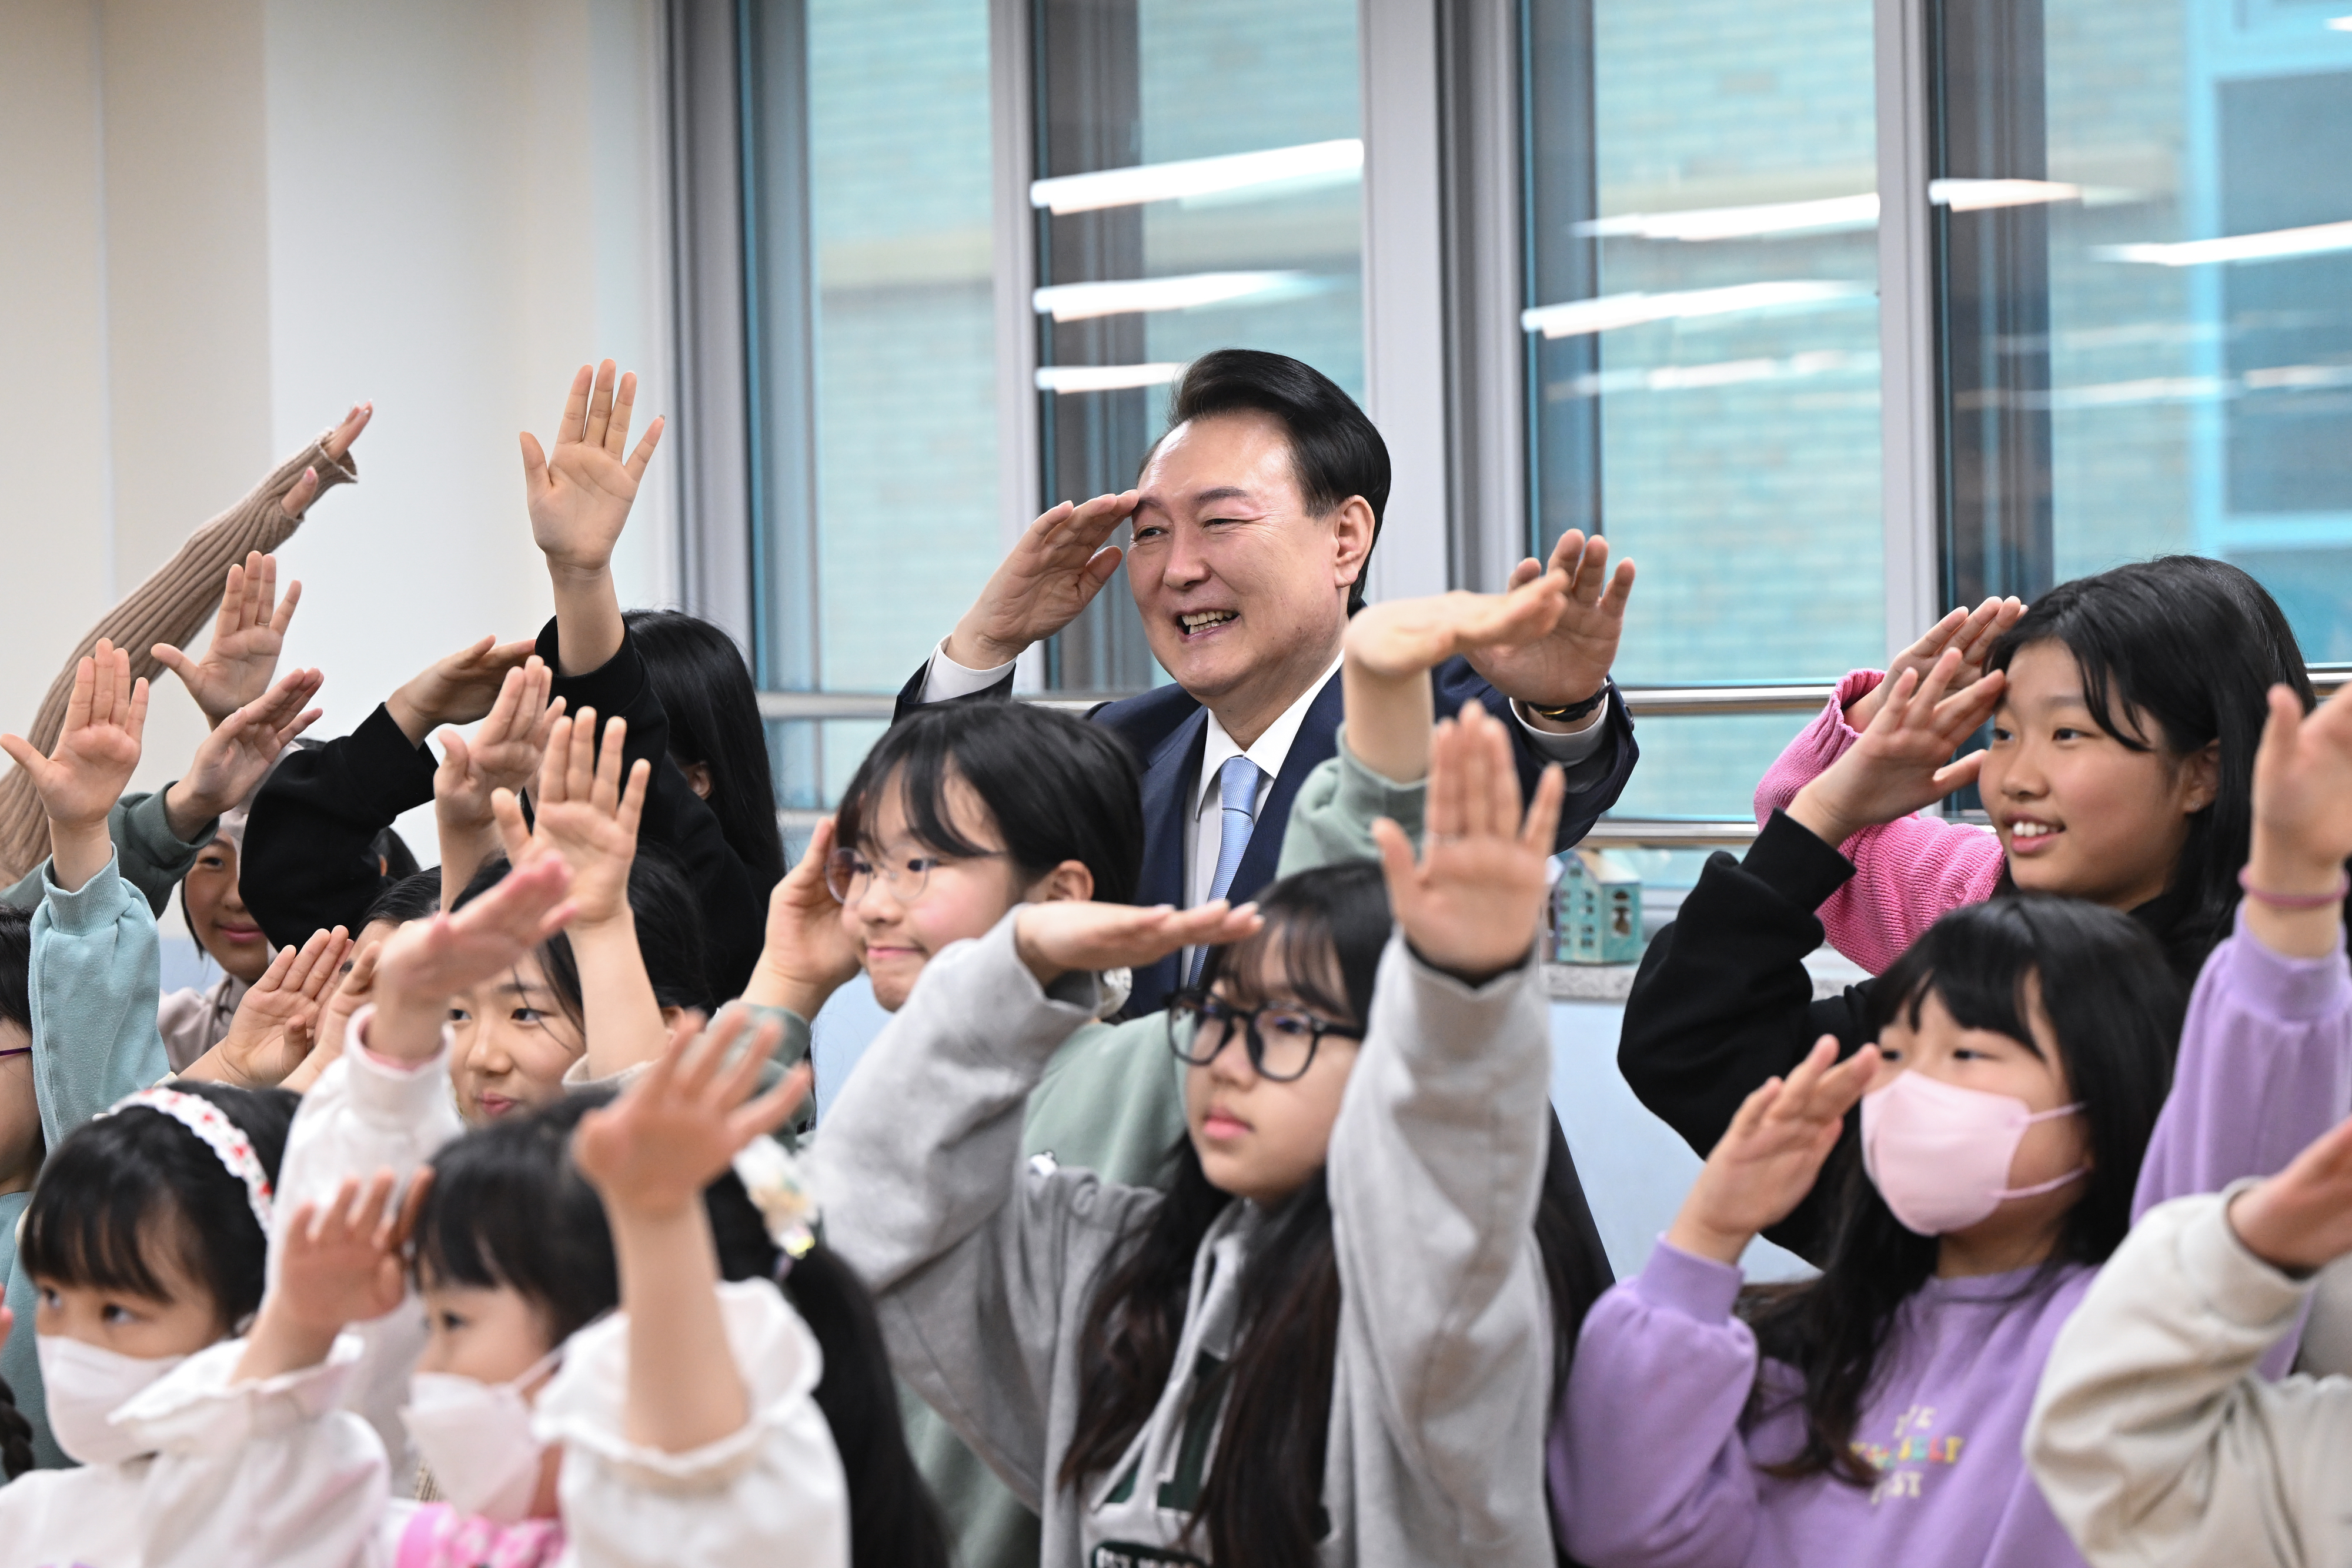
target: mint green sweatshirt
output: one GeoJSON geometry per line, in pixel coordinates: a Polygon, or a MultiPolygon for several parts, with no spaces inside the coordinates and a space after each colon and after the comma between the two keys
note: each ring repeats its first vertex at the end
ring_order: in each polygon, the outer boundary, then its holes
{"type": "MultiPolygon", "coordinates": [[[[117,857],[76,892],[58,888],[46,863],[39,872],[44,898],[33,919],[30,972],[34,1079],[44,1146],[53,1150],[73,1131],[123,1096],[164,1078],[170,1068],[156,1024],[161,948],[149,903],[121,876],[117,857]]],[[[16,1322],[0,1355],[0,1368],[33,1427],[37,1461],[45,1468],[68,1463],[47,1427],[35,1344],[33,1288],[29,1277],[15,1267],[16,1224],[28,1197],[20,1193],[0,1202],[0,1272],[16,1322]]]]}

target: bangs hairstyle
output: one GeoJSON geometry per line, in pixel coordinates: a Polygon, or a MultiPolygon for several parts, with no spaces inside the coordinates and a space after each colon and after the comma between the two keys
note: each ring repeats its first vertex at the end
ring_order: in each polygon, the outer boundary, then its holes
{"type": "MultiPolygon", "coordinates": [[[[1961,1027],[2001,1033],[2046,1061],[2030,1026],[2036,993],[2084,1129],[2091,1163],[2051,1256],[2023,1295],[2061,1268],[2102,1265],[2130,1228],[2132,1193],[2169,1082],[2186,1005],[2181,987],[2148,930],[2128,915],[2076,899],[2015,894],[1945,914],[1871,986],[1868,1020],[1874,1038],[1897,1019],[1915,1028],[1931,994],[1961,1027]]],[[[1788,1479],[1823,1473],[1868,1487],[1881,1473],[1851,1449],[1862,1406],[1872,1394],[1885,1342],[1899,1307],[1934,1274],[1940,1244],[1904,1228],[1866,1176],[1853,1121],[1821,1179],[1836,1197],[1829,1261],[1817,1280],[1798,1287],[1758,1287],[1741,1297],[1761,1354],[1801,1371],[1807,1444],[1793,1459],[1770,1470],[1788,1479]]]]}
{"type": "Polygon", "coordinates": [[[2178,906],[2158,934],[2183,980],[2191,979],[2226,928],[2240,894],[2235,876],[2247,859],[2252,821],[2252,763],[2267,717],[2267,692],[2277,683],[2291,686],[2308,713],[2315,701],[2297,641],[2274,600],[2242,570],[2205,557],[2168,556],[2063,583],[2043,596],[1994,644],[1986,667],[2006,671],[2022,649],[2048,640],[2063,644],[2074,657],[2092,719],[2127,749],[2183,758],[2218,742],[2219,765],[2215,800],[2189,819],[2189,834],[2167,889],[2178,906]],[[2158,733],[2142,734],[2132,715],[2147,715],[2158,733]]]}
{"type": "Polygon", "coordinates": [[[30,1031],[33,1028],[29,999],[29,967],[33,911],[0,904],[0,1017],[30,1031]]]}
{"type": "MultiPolygon", "coordinates": [[[[536,1111],[470,1131],[438,1152],[415,1231],[417,1281],[513,1290],[532,1303],[554,1346],[621,1303],[609,1223],[600,1199],[569,1158],[572,1139],[583,1116],[618,1097],[614,1085],[599,1083],[536,1111]]],[[[949,1534],[906,1446],[896,1391],[872,1300],[854,1273],[820,1242],[777,1280],[783,1260],[740,1179],[730,1169],[703,1191],[722,1279],[776,1283],[818,1339],[824,1369],[814,1396],[828,1421],[848,1479],[854,1568],[949,1568],[949,1534]]]]}
{"type": "Polygon", "coordinates": [[[1141,870],[1143,823],[1138,765],[1126,742],[1105,727],[1050,708],[1017,702],[929,704],[892,727],[866,756],[849,783],[836,814],[837,844],[871,850],[884,790],[893,792],[919,844],[947,857],[980,857],[992,852],[957,830],[949,807],[950,780],[961,779],[986,808],[1021,882],[1034,883],[1066,861],[1078,861],[1093,874],[1095,902],[1133,903],[1141,870]]]}
{"type": "MultiPolygon", "coordinates": [[[[689,883],[658,846],[640,842],[630,870],[626,892],[638,946],[657,1005],[715,1011],[700,906],[689,883]]],[[[566,935],[559,931],[536,948],[544,975],[564,1015],[577,1028],[584,1030],[584,1010],[577,958],[566,935]]],[[[502,881],[512,868],[502,855],[485,862],[459,895],[451,912],[459,911],[502,881]]]]}
{"type": "Polygon", "coordinates": [[[1362,607],[1371,547],[1376,545],[1391,488],[1391,459],[1384,440],[1360,405],[1329,378],[1301,361],[1253,349],[1222,349],[1193,360],[1173,392],[1168,419],[1169,428],[1218,415],[1256,413],[1271,417],[1286,431],[1294,482],[1312,516],[1327,517],[1352,497],[1362,497],[1372,515],[1372,536],[1347,602],[1350,615],[1362,607]]]}
{"type": "Polygon", "coordinates": [[[753,881],[763,894],[782,878],[785,869],[767,736],[751,675],[735,642],[718,625],[676,610],[632,610],[622,617],[646,668],[647,678],[669,724],[667,751],[681,768],[698,763],[708,769],[711,785],[708,800],[728,843],[753,873],[753,881]]]}
{"type": "Polygon", "coordinates": [[[440,910],[441,881],[438,867],[412,873],[385,886],[364,911],[357,928],[362,930],[369,925],[380,921],[400,924],[428,917],[440,910]]]}
{"type": "MultiPolygon", "coordinates": [[[[1226,1372],[1200,1385],[1199,1396],[1227,1401],[1192,1527],[1204,1531],[1215,1562],[1310,1562],[1329,1525],[1321,1500],[1341,1299],[1326,1180],[1320,1171],[1271,1212],[1240,1283],[1239,1338],[1226,1372]]],[[[1087,1305],[1077,1348],[1080,1405],[1058,1483],[1073,1488],[1116,1465],[1158,1404],[1173,1369],[1200,1242],[1233,1198],[1209,1183],[1189,1135],[1171,1149],[1172,1175],[1162,1200],[1111,1256],[1087,1305]]],[[[1385,882],[1377,862],[1349,862],[1298,873],[1277,883],[1258,901],[1266,924],[1245,941],[1209,952],[1202,977],[1249,1005],[1285,996],[1340,1022],[1368,1020],[1380,959],[1391,928],[1385,882]]],[[[1552,1307],[1552,1406],[1558,1406],[1584,1312],[1612,1281],[1605,1255],[1555,1113],[1533,1230],[1552,1307]]]]}
{"type": "MultiPolygon", "coordinates": [[[[171,1298],[155,1264],[167,1254],[181,1274],[206,1291],[222,1333],[235,1332],[261,1304],[268,1244],[242,1181],[229,1173],[213,1149],[178,1121],[152,1107],[137,1106],[85,1123],[63,1141],[44,1164],[24,1217],[17,1268],[55,1282],[166,1301],[171,1298]]],[[[247,1135],[268,1180],[276,1184],[299,1095],[279,1089],[250,1090],[176,1079],[169,1087],[212,1103],[247,1135]]]]}

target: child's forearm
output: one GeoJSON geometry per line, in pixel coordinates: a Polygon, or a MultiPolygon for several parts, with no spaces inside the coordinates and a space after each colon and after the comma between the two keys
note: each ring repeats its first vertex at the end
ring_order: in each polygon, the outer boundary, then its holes
{"type": "Polygon", "coordinates": [[[51,819],[52,879],[61,891],[78,892],[110,863],[114,852],[106,818],[101,817],[93,822],[68,823],[51,819]]]}
{"type": "Polygon", "coordinates": [[[658,1056],[667,1040],[667,1031],[639,949],[632,915],[625,907],[615,918],[593,924],[575,924],[569,932],[580,974],[588,1071],[593,1079],[609,1078],[658,1056]]]}
{"type": "Polygon", "coordinates": [[[260,1381],[322,1364],[331,1351],[340,1328],[300,1322],[284,1307],[282,1299],[274,1296],[263,1302],[233,1378],[233,1382],[260,1381]]]}
{"type": "Polygon", "coordinates": [[[1401,785],[1415,782],[1427,775],[1433,714],[1433,694],[1431,674],[1424,668],[1399,677],[1375,674],[1351,655],[1343,662],[1342,675],[1348,747],[1361,765],[1381,778],[1401,785]]]}
{"type": "Polygon", "coordinates": [[[445,910],[454,909],[457,899],[482,865],[502,851],[494,819],[477,823],[457,823],[436,819],[436,831],[440,855],[441,907],[445,910]]]}
{"type": "Polygon", "coordinates": [[[628,1441],[670,1453],[687,1452],[721,1439],[742,1427],[750,1413],[744,1380],[734,1361],[716,1290],[719,1274],[715,1249],[701,1204],[696,1200],[674,1214],[645,1213],[607,1203],[621,1289],[621,1305],[628,1319],[628,1370],[625,1397],[624,1435],[628,1441]]]}
{"type": "Polygon", "coordinates": [[[560,563],[551,559],[549,563],[558,626],[558,674],[567,677],[589,674],[607,664],[620,650],[626,632],[609,566],[587,568],[560,563]]]}

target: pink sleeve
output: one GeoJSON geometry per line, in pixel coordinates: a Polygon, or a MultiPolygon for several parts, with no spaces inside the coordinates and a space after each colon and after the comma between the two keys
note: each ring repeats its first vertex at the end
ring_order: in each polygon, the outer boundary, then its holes
{"type": "MultiPolygon", "coordinates": [[[[1839,848],[1855,866],[1857,874],[1823,903],[1818,913],[1831,946],[1872,974],[1881,973],[1935,920],[1953,908],[1989,898],[1998,883],[2003,859],[1997,837],[1988,829],[1915,814],[1856,833],[1839,848]]],[[[1860,737],[1844,720],[1844,708],[1884,681],[1883,671],[1857,671],[1846,675],[1822,713],[1787,747],[1759,786],[1754,803],[1759,827],[1774,810],[1785,810],[1803,786],[1830,768],[1860,737]]]]}

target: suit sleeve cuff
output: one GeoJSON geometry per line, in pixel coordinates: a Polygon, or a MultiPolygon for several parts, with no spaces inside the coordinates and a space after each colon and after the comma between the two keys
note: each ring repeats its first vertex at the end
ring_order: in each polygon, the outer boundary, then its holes
{"type": "Polygon", "coordinates": [[[1010,663],[984,670],[975,670],[954,660],[946,653],[946,642],[943,638],[927,665],[919,701],[924,705],[947,701],[985,691],[1002,682],[1014,666],[1010,663]]]}
{"type": "Polygon", "coordinates": [[[1854,874],[1854,865],[1842,853],[1781,811],[1775,810],[1743,859],[1742,868],[1803,910],[1815,910],[1854,874]]]}
{"type": "Polygon", "coordinates": [[[1585,761],[1600,749],[1609,734],[1610,703],[1604,700],[1589,716],[1582,728],[1569,733],[1541,729],[1531,721],[1526,705],[1515,699],[1510,703],[1511,714],[1534,751],[1547,761],[1570,766],[1585,761]]]}

